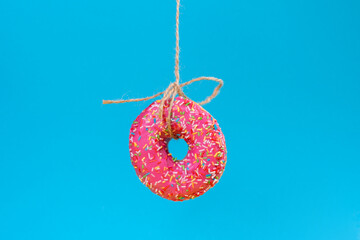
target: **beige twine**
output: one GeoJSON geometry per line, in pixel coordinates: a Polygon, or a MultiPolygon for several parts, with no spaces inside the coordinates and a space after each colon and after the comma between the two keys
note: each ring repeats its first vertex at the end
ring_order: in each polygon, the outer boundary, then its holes
{"type": "Polygon", "coordinates": [[[189,98],[183,93],[182,88],[195,82],[205,80],[214,81],[219,83],[217,87],[214,89],[213,93],[209,96],[203,101],[198,103],[199,105],[203,105],[210,102],[214,98],[216,97],[220,89],[223,85],[223,80],[213,77],[202,77],[196,78],[181,84],[179,84],[180,79],[179,68],[179,54],[180,50],[179,45],[179,14],[180,0],[176,0],[177,2],[176,19],[176,44],[175,67],[175,75],[176,81],[170,84],[166,90],[149,97],[133,99],[123,100],[103,100],[103,104],[120,103],[126,103],[133,102],[146,101],[157,97],[163,94],[159,107],[159,115],[161,119],[163,115],[164,104],[166,100],[170,99],[169,110],[168,115],[166,119],[168,130],[171,138],[178,139],[177,135],[174,135],[171,129],[171,110],[173,106],[174,100],[177,95],[181,96],[185,98],[189,98]]]}

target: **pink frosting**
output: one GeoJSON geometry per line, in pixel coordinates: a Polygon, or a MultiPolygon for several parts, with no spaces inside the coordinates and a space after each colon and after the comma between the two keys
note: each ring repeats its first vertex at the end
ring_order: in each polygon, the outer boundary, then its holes
{"type": "Polygon", "coordinates": [[[166,125],[166,118],[168,114],[168,102],[165,103],[163,120],[159,118],[159,106],[160,100],[154,102],[141,113],[136,119],[130,128],[129,146],[131,161],[140,180],[144,184],[154,193],[164,198],[175,201],[181,201],[195,198],[203,194],[217,183],[223,173],[226,163],[226,148],[224,136],[217,122],[209,113],[196,103],[188,99],[181,97],[177,97],[174,102],[171,114],[171,126],[173,133],[187,142],[189,149],[186,157],[182,160],[176,160],[168,151],[168,144],[170,137],[166,125]]]}

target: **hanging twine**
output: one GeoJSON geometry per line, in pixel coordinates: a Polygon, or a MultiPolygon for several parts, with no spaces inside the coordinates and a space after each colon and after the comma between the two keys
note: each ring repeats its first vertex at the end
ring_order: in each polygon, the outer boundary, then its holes
{"type": "Polygon", "coordinates": [[[206,80],[218,82],[218,84],[215,88],[212,94],[202,101],[197,104],[202,105],[210,102],[214,98],[218,95],[220,89],[223,85],[223,80],[213,77],[202,77],[196,78],[181,84],[179,84],[180,80],[179,65],[179,54],[180,50],[179,43],[179,16],[180,0],[176,0],[177,2],[176,15],[176,43],[175,66],[175,82],[171,83],[166,90],[149,97],[133,99],[123,100],[103,100],[103,104],[122,103],[145,101],[155,98],[163,94],[159,107],[159,115],[162,120],[164,105],[166,100],[170,99],[170,102],[168,110],[168,114],[166,119],[168,132],[171,138],[178,139],[178,137],[173,134],[171,127],[171,111],[176,95],[186,98],[188,98],[182,90],[183,87],[191,84],[195,82],[200,81],[206,80]]]}

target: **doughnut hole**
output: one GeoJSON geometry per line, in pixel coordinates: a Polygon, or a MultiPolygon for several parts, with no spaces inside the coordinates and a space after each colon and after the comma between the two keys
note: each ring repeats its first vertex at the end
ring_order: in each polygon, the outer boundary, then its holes
{"type": "Polygon", "coordinates": [[[185,140],[180,138],[181,139],[176,140],[174,139],[170,139],[170,141],[168,143],[168,150],[170,154],[171,152],[172,157],[179,161],[183,160],[186,156],[188,152],[189,147],[185,140]]]}

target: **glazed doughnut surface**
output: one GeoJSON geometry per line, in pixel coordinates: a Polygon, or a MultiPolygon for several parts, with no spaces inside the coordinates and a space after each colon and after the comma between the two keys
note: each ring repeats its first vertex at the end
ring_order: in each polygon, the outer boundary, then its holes
{"type": "Polygon", "coordinates": [[[164,116],[160,120],[158,115],[160,100],[154,102],[141,113],[132,124],[130,131],[129,146],[131,161],[140,180],[144,184],[154,193],[164,198],[175,201],[181,201],[195,198],[203,194],[217,183],[222,175],[226,164],[226,148],[224,136],[217,122],[209,113],[196,103],[188,99],[181,97],[177,97],[174,102],[171,114],[171,126],[173,133],[187,142],[189,149],[186,157],[182,160],[178,160],[174,159],[168,149],[168,144],[170,136],[166,128],[166,119],[168,112],[168,102],[165,103],[164,110],[164,116]]]}

